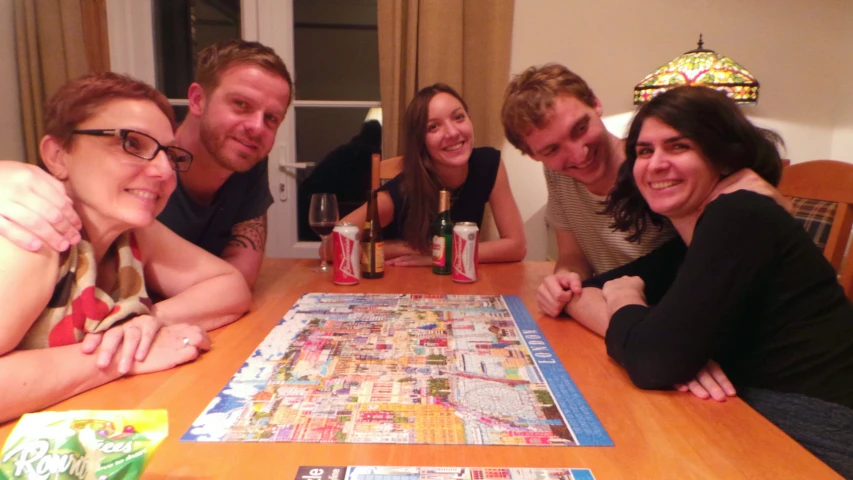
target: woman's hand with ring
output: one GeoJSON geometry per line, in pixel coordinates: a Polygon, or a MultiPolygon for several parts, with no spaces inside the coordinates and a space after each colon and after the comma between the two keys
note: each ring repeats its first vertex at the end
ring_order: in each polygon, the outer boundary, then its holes
{"type": "Polygon", "coordinates": [[[148,355],[144,361],[134,363],[129,374],[140,374],[166,370],[195,359],[201,353],[210,349],[210,339],[206,332],[198,326],[186,324],[172,324],[162,328],[155,337],[148,355]]]}
{"type": "Polygon", "coordinates": [[[97,353],[96,365],[100,368],[105,369],[111,364],[116,353],[121,349],[118,362],[118,371],[123,374],[127,373],[135,361],[143,361],[147,356],[153,341],[158,332],[165,324],[156,317],[149,315],[140,315],[132,319],[111,328],[104,332],[87,334],[82,343],[82,351],[87,354],[97,353]]]}

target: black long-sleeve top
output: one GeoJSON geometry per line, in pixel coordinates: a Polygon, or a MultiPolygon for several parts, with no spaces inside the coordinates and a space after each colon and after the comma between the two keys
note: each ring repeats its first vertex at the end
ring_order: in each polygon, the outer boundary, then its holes
{"type": "Polygon", "coordinates": [[[608,354],[626,369],[632,381],[640,388],[665,389],[692,379],[710,358],[716,360],[734,385],[799,393],[853,408],[853,306],[837,281],[835,271],[799,224],[770,198],[752,192],[740,191],[712,200],[698,221],[689,248],[677,238],[638,260],[585,282],[585,286],[601,287],[606,280],[631,274],[644,279],[647,302],[654,307],[627,305],[613,314],[605,338],[608,354]]]}

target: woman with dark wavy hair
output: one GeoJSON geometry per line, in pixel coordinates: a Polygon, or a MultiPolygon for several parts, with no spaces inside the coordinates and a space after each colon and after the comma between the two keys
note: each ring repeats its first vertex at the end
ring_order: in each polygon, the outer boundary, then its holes
{"type": "Polygon", "coordinates": [[[605,210],[614,216],[614,226],[636,240],[651,225],[672,224],[683,242],[674,243],[585,284],[602,287],[599,296],[584,290],[585,300],[604,299],[598,304],[607,319],[605,338],[608,354],[625,368],[633,383],[643,389],[663,389],[692,380],[711,359],[717,362],[744,400],[844,476],[853,477],[853,331],[853,306],[836,280],[836,272],[801,226],[771,198],[744,190],[718,196],[717,188],[727,175],[747,167],[775,186],[779,181],[782,169],[776,135],[751,124],[736,105],[722,93],[706,87],[678,87],[658,96],[640,109],[632,122],[626,142],[626,158],[605,210]]]}
{"type": "MultiPolygon", "coordinates": [[[[378,210],[385,237],[385,255],[388,265],[411,266],[432,264],[429,230],[431,222],[436,219],[440,189],[448,189],[451,193],[450,215],[454,222],[469,221],[481,226],[486,204],[490,205],[500,238],[479,243],[479,258],[482,263],[521,261],[526,253],[526,242],[522,219],[511,191],[506,170],[498,150],[490,147],[474,147],[474,131],[465,100],[447,84],[438,83],[421,89],[409,104],[403,119],[404,150],[401,173],[382,187],[377,196],[378,210]]],[[[362,226],[366,216],[366,206],[362,206],[343,220],[362,226]]]]}

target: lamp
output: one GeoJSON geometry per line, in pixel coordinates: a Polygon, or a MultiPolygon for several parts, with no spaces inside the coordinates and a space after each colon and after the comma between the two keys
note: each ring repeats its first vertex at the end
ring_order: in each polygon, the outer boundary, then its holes
{"type": "Polygon", "coordinates": [[[699,35],[698,48],[689,51],[662,66],[647,76],[634,87],[634,105],[648,102],[655,96],[669,89],[683,85],[696,85],[710,87],[724,92],[737,103],[755,105],[758,99],[759,83],[752,74],[728,57],[722,56],[711,50],[703,48],[702,34],[699,35]]]}
{"type": "Polygon", "coordinates": [[[365,119],[365,123],[371,120],[377,120],[381,126],[383,117],[382,116],[382,111],[381,107],[371,107],[369,110],[367,115],[365,119]]]}

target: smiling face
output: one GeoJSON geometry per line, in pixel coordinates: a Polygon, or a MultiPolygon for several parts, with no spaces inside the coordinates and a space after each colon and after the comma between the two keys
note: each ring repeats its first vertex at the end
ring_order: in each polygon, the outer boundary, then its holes
{"type": "Polygon", "coordinates": [[[544,126],[540,128],[535,128],[523,138],[530,151],[531,158],[541,162],[549,169],[572,178],[591,189],[602,190],[606,193],[610,188],[621,158],[616,158],[611,147],[610,137],[601,120],[602,109],[600,103],[596,98],[594,107],[585,104],[572,95],[560,95],[555,98],[553,107],[544,126]]]}
{"type": "Polygon", "coordinates": [[[461,166],[467,164],[472,152],[474,139],[473,126],[469,117],[462,103],[452,95],[444,92],[440,92],[433,96],[429,103],[425,142],[427,151],[437,168],[461,166]]]}
{"type": "Polygon", "coordinates": [[[633,169],[633,174],[637,187],[652,211],[674,220],[690,217],[698,217],[720,179],[720,172],[704,158],[696,143],[685,137],[673,128],[654,117],[649,117],[643,123],[635,148],[637,157],[633,169]]]}
{"type": "Polygon", "coordinates": [[[290,97],[290,88],[287,82],[278,75],[255,65],[244,64],[231,67],[220,75],[218,85],[210,92],[205,93],[199,84],[192,84],[190,96],[199,95],[200,121],[200,137],[202,144],[220,167],[232,172],[242,172],[250,169],[268,155],[273,146],[278,128],[283,121],[290,97]]]}
{"type": "MultiPolygon", "coordinates": [[[[85,209],[86,218],[99,223],[100,228],[117,226],[120,230],[150,225],[163,209],[176,184],[176,175],[164,151],[160,151],[152,160],[143,160],[124,151],[121,137],[107,136],[74,135],[71,145],[67,150],[57,149],[58,164],[51,161],[48,165],[54,173],[64,180],[70,196],[75,202],[75,209],[85,209]],[[59,164],[60,171],[54,171],[59,164]]],[[[111,101],[98,108],[96,113],[76,126],[77,130],[92,129],[131,129],[150,135],[162,145],[174,145],[174,137],[171,123],[157,105],[147,100],[123,99],[111,101]]]]}

